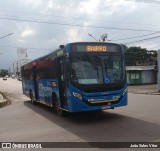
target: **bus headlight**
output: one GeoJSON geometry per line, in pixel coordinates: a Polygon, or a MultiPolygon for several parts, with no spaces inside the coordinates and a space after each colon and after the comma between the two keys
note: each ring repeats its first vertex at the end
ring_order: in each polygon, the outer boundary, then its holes
{"type": "Polygon", "coordinates": [[[125,90],[124,88],[123,94],[124,96],[127,92],[128,88],[126,88],[125,90]]]}
{"type": "Polygon", "coordinates": [[[82,95],[78,93],[74,92],[73,91],[73,96],[77,98],[82,101],[82,95]]]}

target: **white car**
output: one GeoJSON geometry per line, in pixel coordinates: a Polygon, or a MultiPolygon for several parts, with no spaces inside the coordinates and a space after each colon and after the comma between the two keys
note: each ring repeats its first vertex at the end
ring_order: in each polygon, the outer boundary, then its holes
{"type": "Polygon", "coordinates": [[[7,79],[6,75],[4,78],[3,76],[3,80],[7,80],[7,79]]]}
{"type": "Polygon", "coordinates": [[[12,75],[12,79],[15,79],[15,75],[12,75]]]}

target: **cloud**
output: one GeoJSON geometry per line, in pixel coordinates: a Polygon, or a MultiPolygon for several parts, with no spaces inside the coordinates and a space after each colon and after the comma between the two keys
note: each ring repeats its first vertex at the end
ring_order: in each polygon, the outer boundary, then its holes
{"type": "Polygon", "coordinates": [[[67,38],[68,36],[68,41],[70,42],[81,41],[82,39],[81,40],[81,35],[80,34],[76,28],[73,28],[69,29],[66,33],[67,38]]]}
{"type": "Polygon", "coordinates": [[[53,37],[52,39],[48,39],[45,43],[44,47],[47,48],[51,49],[52,50],[57,49],[61,43],[55,39],[53,37]]]}
{"type": "Polygon", "coordinates": [[[34,31],[30,29],[26,29],[21,33],[21,37],[24,38],[25,38],[34,34],[34,31]]]}
{"type": "Polygon", "coordinates": [[[81,13],[85,13],[86,15],[86,13],[90,15],[91,14],[93,14],[93,12],[97,11],[98,7],[97,7],[100,1],[101,0],[93,0],[95,1],[91,0],[87,0],[87,1],[80,2],[79,7],[80,14],[81,13]]]}
{"type": "Polygon", "coordinates": [[[27,41],[20,39],[18,39],[18,42],[25,43],[27,41]]]}
{"type": "MultiPolygon", "coordinates": [[[[24,5],[31,5],[35,7],[41,6],[43,2],[43,0],[35,0],[37,1],[33,0],[23,0],[24,5]]],[[[21,3],[21,0],[18,1],[21,3]]]]}
{"type": "MultiPolygon", "coordinates": [[[[0,40],[0,53],[3,53],[3,58],[0,54],[0,59],[1,69],[3,66],[8,69],[8,65],[12,66],[12,62],[16,60],[17,51],[16,47],[22,47],[28,49],[29,58],[33,59],[44,53],[44,50],[39,48],[57,48],[61,44],[68,42],[77,41],[94,41],[94,39],[89,36],[88,37],[88,33],[92,34],[98,40],[101,34],[108,33],[108,39],[118,40],[116,39],[127,38],[147,34],[152,32],[141,32],[98,28],[70,26],[74,24],[87,26],[102,27],[132,28],[135,29],[147,29],[155,31],[159,31],[160,16],[159,5],[139,3],[123,0],[79,0],[81,1],[73,0],[22,0],[13,0],[15,1],[8,0],[0,1],[0,10],[0,27],[2,36],[13,32],[14,34],[5,38],[0,40]],[[10,20],[10,18],[38,21],[45,21],[47,24],[29,22],[17,21],[10,20]],[[3,47],[2,44],[6,46],[15,46],[13,47],[3,47]],[[59,23],[69,24],[67,25],[60,25],[59,23]],[[49,24],[49,22],[58,23],[56,24],[49,24]],[[36,48],[38,49],[31,49],[29,48],[36,48]],[[3,18],[9,18],[7,19],[1,19],[3,18]]],[[[131,44],[148,48],[158,45],[159,39],[153,39],[153,40],[136,43],[131,44]]],[[[123,43],[137,40],[139,39],[128,39],[130,40],[118,41],[112,41],[118,43],[123,43]]]]}
{"type": "Polygon", "coordinates": [[[53,8],[53,4],[54,5],[52,0],[49,0],[48,4],[48,8],[53,8]]]}

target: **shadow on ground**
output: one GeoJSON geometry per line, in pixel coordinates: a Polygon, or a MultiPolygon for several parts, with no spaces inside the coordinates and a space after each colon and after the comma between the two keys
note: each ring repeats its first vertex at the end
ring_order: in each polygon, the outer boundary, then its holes
{"type": "Polygon", "coordinates": [[[29,108],[46,118],[55,124],[59,126],[76,135],[81,138],[87,142],[152,142],[152,141],[160,139],[160,125],[153,123],[151,123],[131,117],[113,113],[110,113],[106,111],[100,112],[82,113],[70,114],[65,117],[60,117],[55,114],[52,109],[43,105],[39,104],[35,106],[34,106],[29,102],[31,101],[26,101],[25,100],[24,105],[29,108]]]}

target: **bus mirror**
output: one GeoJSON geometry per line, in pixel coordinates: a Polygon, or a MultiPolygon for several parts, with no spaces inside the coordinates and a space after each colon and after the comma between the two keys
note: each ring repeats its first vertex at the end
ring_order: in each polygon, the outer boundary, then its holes
{"type": "Polygon", "coordinates": [[[60,45],[59,48],[62,49],[64,48],[64,45],[60,45]]]}

